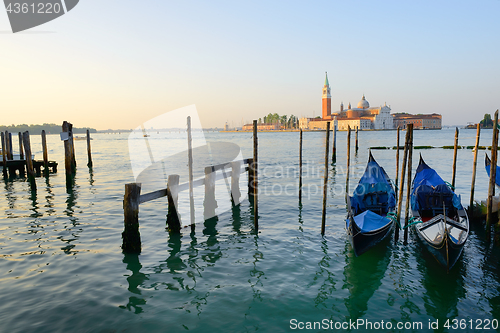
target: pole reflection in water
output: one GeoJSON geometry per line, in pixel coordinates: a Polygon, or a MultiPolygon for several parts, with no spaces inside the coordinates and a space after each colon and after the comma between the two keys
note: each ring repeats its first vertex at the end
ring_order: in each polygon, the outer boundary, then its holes
{"type": "MultiPolygon", "coordinates": [[[[337,290],[335,286],[335,275],[330,268],[330,263],[332,259],[329,253],[328,240],[322,237],[321,244],[321,250],[323,255],[318,263],[318,268],[313,279],[314,283],[317,281],[319,280],[323,280],[323,284],[319,287],[317,296],[314,298],[315,308],[328,308],[331,304],[331,309],[336,315],[339,311],[335,301],[331,299],[335,294],[337,290]]],[[[329,318],[333,320],[333,317],[329,318]]],[[[311,286],[313,283],[310,283],[311,286]]]]}
{"type": "Polygon", "coordinates": [[[72,176],[71,183],[67,183],[67,191],[66,208],[63,213],[68,217],[70,224],[68,224],[65,231],[70,233],[70,236],[59,236],[58,238],[67,245],[61,248],[66,254],[75,254],[79,251],[74,250],[76,245],[71,243],[78,239],[79,235],[82,231],[82,229],[78,227],[80,226],[78,215],[75,211],[75,208],[81,208],[77,206],[78,192],[78,187],[75,182],[75,178],[72,176]]]}
{"type": "Polygon", "coordinates": [[[127,270],[131,271],[132,274],[127,277],[127,281],[129,286],[127,290],[134,294],[133,296],[130,296],[127,305],[119,307],[125,309],[132,311],[136,314],[143,312],[142,306],[146,305],[146,300],[141,295],[141,291],[139,288],[139,286],[143,285],[146,280],[148,280],[148,276],[146,274],[139,272],[142,266],[139,260],[139,255],[135,254],[125,254],[122,262],[127,264],[127,270]]]}

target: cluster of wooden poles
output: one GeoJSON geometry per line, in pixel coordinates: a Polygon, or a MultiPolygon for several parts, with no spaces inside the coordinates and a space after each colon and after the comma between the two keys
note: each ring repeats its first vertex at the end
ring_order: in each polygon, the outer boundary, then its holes
{"type": "Polygon", "coordinates": [[[254,223],[254,230],[258,234],[258,177],[257,164],[258,158],[257,119],[253,123],[253,159],[245,159],[241,161],[236,161],[205,167],[205,175],[204,179],[193,180],[193,161],[191,127],[191,118],[187,117],[188,165],[188,183],[179,184],[180,176],[176,174],[169,175],[167,179],[167,187],[145,194],[141,194],[141,183],[135,183],[125,184],[125,191],[123,203],[124,213],[124,230],[122,234],[122,250],[126,253],[140,253],[142,249],[139,227],[139,208],[140,204],[166,196],[168,204],[166,224],[169,233],[179,233],[181,229],[181,223],[178,211],[178,196],[181,191],[189,190],[190,214],[190,221],[191,233],[195,233],[195,214],[193,188],[199,186],[205,186],[204,209],[203,215],[205,220],[215,217],[215,209],[217,205],[215,197],[215,182],[220,179],[231,177],[231,201],[233,206],[239,204],[241,195],[239,187],[240,174],[242,173],[242,165],[247,167],[243,168],[243,172],[248,170],[248,191],[249,199],[253,203],[254,223]],[[228,167],[231,171],[224,171],[228,167]],[[220,170],[225,172],[217,174],[220,170]]]}
{"type": "MultiPolygon", "coordinates": [[[[18,133],[19,141],[19,159],[14,159],[12,140],[12,134],[7,131],[0,133],[2,146],[3,172],[4,177],[14,177],[18,171],[21,176],[27,175],[32,190],[36,190],[36,184],[35,177],[42,174],[41,169],[43,165],[43,173],[45,177],[49,176],[50,172],[57,173],[57,162],[48,160],[48,154],[46,134],[45,130],[42,130],[41,136],[43,156],[43,160],[34,160],[32,152],[29,132],[18,133]]],[[[76,169],[76,163],[73,137],[72,124],[64,120],[62,127],[62,132],[61,137],[64,141],[65,155],[65,164],[67,184],[69,186],[75,175],[76,169]]],[[[92,168],[92,162],[89,130],[87,130],[87,137],[88,166],[92,168]]]]}

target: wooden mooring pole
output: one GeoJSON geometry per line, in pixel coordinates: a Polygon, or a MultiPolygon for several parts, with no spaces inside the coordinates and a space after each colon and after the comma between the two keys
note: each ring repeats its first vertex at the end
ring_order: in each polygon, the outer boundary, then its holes
{"type": "Polygon", "coordinates": [[[7,160],[12,160],[10,149],[11,145],[10,144],[10,136],[8,131],[5,131],[5,146],[6,156],[7,160]]]}
{"type": "Polygon", "coordinates": [[[476,174],[477,160],[478,150],[480,139],[480,125],[478,122],[477,127],[476,143],[475,145],[474,152],[473,171],[471,185],[470,203],[469,206],[469,216],[474,216],[474,191],[476,174]]]}
{"type": "Polygon", "coordinates": [[[493,220],[492,207],[492,199],[495,194],[495,186],[496,174],[497,158],[498,136],[498,109],[494,115],[493,132],[492,139],[491,158],[490,173],[489,188],[487,202],[487,208],[486,229],[489,234],[490,230],[490,225],[495,222],[493,220]]]}
{"type": "Polygon", "coordinates": [[[76,169],[76,165],[74,156],[73,139],[72,126],[68,121],[64,121],[62,125],[62,132],[67,133],[67,137],[64,141],[65,159],[65,167],[67,182],[74,176],[76,169]]]}
{"type": "Polygon", "coordinates": [[[20,158],[21,160],[24,159],[24,153],[22,139],[22,133],[20,132],[18,132],[19,149],[20,158]]]}
{"type": "Polygon", "coordinates": [[[30,181],[31,186],[32,190],[36,190],[36,186],[35,175],[32,158],[32,154],[31,150],[29,132],[27,131],[23,133],[23,140],[24,150],[26,154],[26,167],[29,181],[30,181]]]}
{"type": "Polygon", "coordinates": [[[401,214],[402,207],[402,203],[403,195],[405,174],[407,161],[408,152],[409,135],[410,132],[408,126],[406,132],[405,144],[403,158],[401,173],[401,177],[400,182],[398,200],[398,205],[396,221],[396,230],[394,238],[394,239],[396,243],[399,239],[399,230],[400,230],[399,226],[401,214]]]}
{"type": "MultiPolygon", "coordinates": [[[[215,209],[218,207],[215,195],[215,191],[216,173],[212,165],[208,167],[205,167],[205,187],[204,210],[204,219],[206,220],[211,218],[216,215],[215,209]]],[[[232,196],[231,199],[234,206],[234,200],[232,196]]]]}
{"type": "Polygon", "coordinates": [[[122,234],[123,243],[122,244],[122,250],[126,253],[141,253],[141,242],[139,228],[139,208],[141,187],[141,183],[130,183],[125,185],[125,193],[123,202],[124,214],[124,230],[122,234]]]}
{"type": "MultiPolygon", "coordinates": [[[[396,171],[395,182],[395,186],[397,186],[398,182],[399,174],[399,158],[400,134],[400,128],[398,125],[397,132],[397,138],[396,157],[396,171]]],[[[396,203],[398,199],[398,190],[397,188],[395,189],[396,197],[396,203]]]]}
{"type": "Polygon", "coordinates": [[[452,171],[452,185],[453,191],[455,188],[456,168],[457,157],[458,147],[458,143],[459,131],[457,126],[456,128],[455,134],[454,149],[453,170],[452,171]]]}
{"type": "Polygon", "coordinates": [[[412,177],[411,179],[412,171],[412,162],[413,140],[413,124],[409,124],[407,130],[409,131],[408,154],[408,163],[407,168],[408,172],[407,179],[407,194],[406,198],[405,217],[404,243],[406,245],[408,242],[408,225],[409,221],[410,201],[410,196],[412,177]]]}
{"type": "Polygon", "coordinates": [[[178,188],[180,176],[176,174],[172,175],[169,175],[167,181],[167,198],[168,202],[167,221],[166,221],[169,232],[179,233],[181,228],[180,217],[178,211],[178,192],[179,194],[178,188]]]}
{"type": "Polygon", "coordinates": [[[336,150],[337,132],[337,123],[335,119],[333,122],[333,140],[332,157],[332,163],[335,163],[336,161],[336,150]]]}
{"type": "Polygon", "coordinates": [[[191,118],[189,115],[187,118],[187,124],[188,146],[188,166],[189,176],[188,174],[189,180],[189,195],[190,209],[190,213],[191,231],[194,232],[195,230],[195,211],[194,206],[193,183],[193,165],[192,146],[191,123],[191,118]]]}
{"type": "Polygon", "coordinates": [[[257,120],[253,120],[253,149],[254,147],[253,154],[253,169],[254,173],[253,180],[253,193],[254,199],[253,197],[254,209],[254,228],[256,233],[258,233],[258,150],[257,127],[257,120]]]}
{"type": "Polygon", "coordinates": [[[329,161],[329,146],[330,126],[330,122],[327,122],[326,127],[326,132],[325,155],[325,168],[324,175],[323,194],[322,217],[321,234],[323,237],[325,233],[326,217],[326,211],[327,197],[328,177],[329,167],[328,169],[329,161]]]}
{"type": "Polygon", "coordinates": [[[351,129],[349,125],[348,124],[347,139],[347,162],[346,181],[346,195],[349,195],[349,182],[350,164],[350,147],[351,129]]]}
{"type": "Polygon", "coordinates": [[[358,142],[358,133],[359,127],[356,127],[355,138],[355,150],[357,154],[358,151],[358,147],[359,149],[358,142]]]}
{"type": "Polygon", "coordinates": [[[93,165],[91,153],[91,146],[90,139],[91,141],[90,132],[88,128],[86,131],[87,150],[88,157],[88,161],[87,165],[88,167],[92,167],[93,165]]]}
{"type": "Polygon", "coordinates": [[[302,129],[300,129],[299,148],[299,191],[299,202],[301,202],[302,198],[302,147],[303,137],[303,133],[302,129]]]}
{"type": "Polygon", "coordinates": [[[2,152],[3,165],[2,170],[3,168],[3,174],[5,178],[7,175],[7,167],[6,162],[7,158],[6,153],[5,136],[3,132],[0,133],[1,138],[2,152]]]}
{"type": "Polygon", "coordinates": [[[46,176],[50,175],[49,174],[48,155],[46,138],[46,134],[45,130],[42,130],[41,136],[42,140],[43,157],[44,165],[44,175],[46,176]]]}

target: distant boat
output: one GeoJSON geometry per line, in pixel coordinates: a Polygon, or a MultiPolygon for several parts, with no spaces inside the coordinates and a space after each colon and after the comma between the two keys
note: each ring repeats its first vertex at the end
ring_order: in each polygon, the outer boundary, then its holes
{"type": "Polygon", "coordinates": [[[360,255],[379,243],[389,235],[394,226],[394,220],[387,215],[396,211],[396,205],[395,192],[388,176],[385,171],[375,160],[370,152],[367,166],[365,171],[351,197],[346,194],[346,198],[348,209],[348,215],[346,221],[346,228],[353,248],[356,256],[360,255]]]}
{"type": "Polygon", "coordinates": [[[150,135],[146,134],[144,134],[143,137],[150,137],[150,135]]]}
{"type": "MultiPolygon", "coordinates": [[[[485,154],[485,168],[488,175],[489,178],[490,176],[490,172],[491,160],[487,154],[485,154]]],[[[497,186],[500,186],[500,171],[498,166],[497,165],[495,181],[497,186]]]]}
{"type": "Polygon", "coordinates": [[[428,166],[420,155],[420,161],[416,171],[411,192],[411,211],[413,218],[414,228],[419,238],[436,260],[449,270],[454,266],[461,253],[469,233],[469,224],[468,217],[461,203],[459,198],[445,181],[438,175],[436,171],[428,166]]]}
{"type": "MultiPolygon", "coordinates": [[[[74,136],[73,139],[76,140],[87,140],[87,137],[85,136],[74,136]]],[[[91,140],[93,140],[92,136],[90,139],[91,140]]]]}

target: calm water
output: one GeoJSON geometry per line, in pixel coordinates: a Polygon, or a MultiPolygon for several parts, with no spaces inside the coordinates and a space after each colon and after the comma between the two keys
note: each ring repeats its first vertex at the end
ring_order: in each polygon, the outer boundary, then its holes
{"type": "MultiPolygon", "coordinates": [[[[59,173],[37,179],[38,192],[32,193],[24,179],[3,180],[0,189],[0,332],[208,332],[293,331],[294,323],[332,320],[333,325],[359,319],[390,322],[395,332],[397,323],[422,323],[423,331],[429,331],[429,322],[439,321],[439,331],[461,331],[443,328],[446,319],[467,320],[467,330],[472,331],[469,321],[500,319],[500,251],[487,242],[481,226],[474,226],[459,262],[448,275],[424,250],[411,233],[408,246],[388,242],[355,259],[344,228],[345,208],[344,196],[346,155],[346,131],[338,134],[338,162],[329,167],[329,190],[326,235],[321,237],[322,167],[324,160],[324,133],[304,133],[305,189],[303,201],[299,206],[294,170],[298,169],[298,133],[259,133],[260,185],[262,190],[259,202],[260,227],[258,236],[253,230],[252,209],[247,199],[231,210],[226,202],[219,202],[219,220],[198,224],[194,235],[185,228],[180,236],[170,236],[165,230],[166,200],[151,201],[140,206],[140,228],[143,250],[140,256],[124,255],[120,249],[123,226],[122,203],[125,183],[134,181],[128,150],[128,134],[95,134],[92,143],[94,167],[91,172],[86,166],[86,142],[76,141],[78,168],[72,191],[66,191],[62,142],[54,134],[48,137],[50,159],[59,161],[59,173]]],[[[395,146],[396,131],[386,132],[359,132],[360,150],[352,159],[351,192],[365,168],[369,146],[395,146]]],[[[434,149],[415,151],[413,171],[420,151],[430,166],[435,168],[445,180],[451,181],[453,150],[434,149]]],[[[457,190],[467,207],[469,200],[473,154],[471,150],[460,150],[458,155],[457,190]]],[[[454,130],[414,131],[414,145],[453,145],[454,130]]],[[[244,158],[252,156],[252,137],[250,133],[207,133],[206,138],[209,142],[224,141],[239,144],[244,158]]],[[[395,150],[374,150],[373,154],[391,177],[395,176],[395,150]]],[[[476,198],[486,198],[487,179],[481,150],[476,183],[476,198]]],[[[475,144],[475,130],[460,130],[460,145],[475,144]]],[[[491,130],[482,132],[481,145],[491,145],[491,130]]],[[[40,138],[32,137],[36,157],[41,158],[40,138]]],[[[416,326],[405,331],[420,331],[416,326]]]]}

